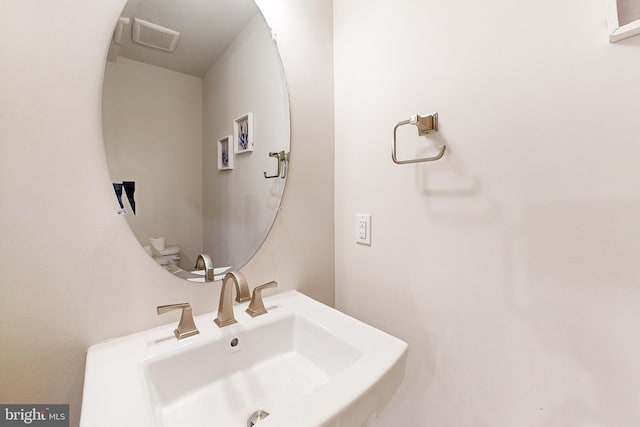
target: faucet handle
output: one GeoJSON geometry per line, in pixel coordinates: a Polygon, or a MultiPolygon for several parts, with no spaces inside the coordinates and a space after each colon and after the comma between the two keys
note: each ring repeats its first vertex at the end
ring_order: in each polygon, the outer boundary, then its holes
{"type": "Polygon", "coordinates": [[[262,297],[262,290],[268,288],[273,288],[277,287],[277,281],[272,281],[265,284],[255,287],[252,294],[251,301],[246,311],[250,316],[255,317],[268,313],[264,305],[262,297]]]}
{"type": "Polygon", "coordinates": [[[195,325],[192,312],[192,309],[189,303],[181,303],[179,304],[174,304],[157,306],[157,314],[160,315],[170,311],[181,309],[182,311],[180,320],[177,328],[173,331],[178,340],[199,334],[199,332],[195,325]]]}

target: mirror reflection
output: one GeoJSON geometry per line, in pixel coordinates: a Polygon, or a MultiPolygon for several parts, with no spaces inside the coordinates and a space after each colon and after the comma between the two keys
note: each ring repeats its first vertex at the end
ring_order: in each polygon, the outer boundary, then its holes
{"type": "Polygon", "coordinates": [[[105,70],[103,93],[103,130],[110,175],[114,183],[134,182],[135,216],[123,195],[127,220],[138,240],[159,263],[169,270],[192,270],[199,253],[209,254],[215,267],[241,268],[256,252],[268,234],[278,211],[284,187],[290,144],[289,105],[282,65],[270,29],[253,0],[129,0],[115,29],[105,70]]]}

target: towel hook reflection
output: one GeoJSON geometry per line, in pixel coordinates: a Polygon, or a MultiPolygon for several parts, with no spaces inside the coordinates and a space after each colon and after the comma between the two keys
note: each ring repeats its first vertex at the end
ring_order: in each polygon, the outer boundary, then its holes
{"type": "Polygon", "coordinates": [[[278,164],[277,165],[277,172],[273,175],[268,175],[267,172],[264,172],[264,177],[268,179],[275,178],[279,177],[283,179],[286,178],[287,170],[287,164],[289,160],[289,153],[286,153],[284,150],[279,152],[270,152],[268,157],[273,157],[277,159],[278,164]]]}

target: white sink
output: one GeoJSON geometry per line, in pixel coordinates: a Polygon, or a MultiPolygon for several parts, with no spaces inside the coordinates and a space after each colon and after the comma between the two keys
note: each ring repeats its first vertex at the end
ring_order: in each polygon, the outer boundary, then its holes
{"type": "Polygon", "coordinates": [[[81,423],[81,427],[118,426],[209,427],[245,427],[251,414],[260,409],[271,414],[257,423],[258,427],[352,427],[359,427],[387,403],[403,378],[407,347],[404,342],[294,291],[264,297],[267,314],[253,318],[245,313],[246,303],[234,305],[236,324],[220,329],[214,323],[215,313],[198,316],[195,320],[201,334],[178,341],[173,334],[177,321],[168,325],[92,346],[87,356],[81,423]]]}

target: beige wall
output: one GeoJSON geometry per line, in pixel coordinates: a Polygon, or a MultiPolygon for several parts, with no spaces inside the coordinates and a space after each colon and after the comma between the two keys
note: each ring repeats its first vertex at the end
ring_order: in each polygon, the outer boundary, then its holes
{"type": "Polygon", "coordinates": [[[258,0],[257,3],[275,33],[287,78],[291,115],[291,158],[287,183],[280,212],[268,238],[258,253],[242,270],[252,283],[263,282],[269,278],[277,280],[281,290],[295,286],[301,291],[327,304],[333,305],[334,294],[333,217],[334,208],[333,191],[334,184],[333,83],[333,65],[332,2],[328,0],[317,0],[301,2],[297,0],[258,0]]]}
{"type": "MultiPolygon", "coordinates": [[[[0,21],[2,77],[0,84],[0,192],[2,196],[0,222],[0,325],[0,401],[4,403],[71,403],[72,425],[78,424],[86,347],[101,340],[176,320],[155,315],[155,305],[189,300],[197,313],[215,310],[219,285],[196,285],[179,280],[159,268],[143,251],[123,217],[116,215],[117,206],[108,172],[102,140],[100,98],[106,51],[112,28],[125,1],[111,0],[42,2],[38,0],[9,0],[2,3],[0,21]]],[[[309,1],[299,6],[295,0],[264,1],[267,18],[273,17],[288,78],[292,110],[292,156],[290,180],[283,202],[284,211],[279,215],[271,235],[259,253],[244,270],[252,286],[276,278],[280,290],[298,288],[326,303],[333,303],[333,239],[329,237],[333,226],[333,152],[331,3],[325,0],[309,1]],[[306,86],[309,79],[316,81],[312,88],[306,86]]]]}
{"type": "MultiPolygon", "coordinates": [[[[165,236],[167,246],[178,245],[181,249],[181,265],[185,268],[193,267],[198,254],[202,253],[203,226],[202,221],[202,144],[203,104],[202,79],[124,58],[119,56],[116,62],[107,62],[102,100],[104,140],[110,175],[113,182],[136,181],[136,215],[131,212],[125,217],[141,244],[149,245],[149,237],[165,236]]],[[[124,206],[130,210],[125,196],[123,195],[124,206]]]]}
{"type": "Polygon", "coordinates": [[[269,156],[269,152],[289,151],[290,125],[287,93],[280,58],[268,27],[262,15],[258,13],[237,36],[203,78],[203,163],[205,161],[203,191],[204,251],[211,256],[216,266],[243,266],[259,246],[273,223],[285,182],[280,179],[265,179],[262,172],[275,173],[277,164],[275,160],[269,156]],[[233,125],[235,119],[249,112],[253,113],[254,152],[233,155],[234,169],[222,171],[217,169],[218,139],[234,134],[233,125]]]}
{"type": "Polygon", "coordinates": [[[375,426],[504,427],[629,426],[640,425],[640,342],[637,331],[640,320],[640,179],[638,134],[640,37],[609,45],[606,24],[606,4],[599,0],[486,1],[412,0],[390,1],[334,0],[336,148],[336,306],[409,342],[408,368],[404,384],[375,426]],[[399,140],[405,156],[435,154],[437,144],[446,142],[450,149],[443,160],[430,164],[395,166],[390,157],[393,125],[413,114],[426,114],[438,111],[441,131],[431,138],[417,138],[415,128],[401,129],[399,140]],[[354,243],[355,213],[372,213],[372,247],[354,243]]]}

